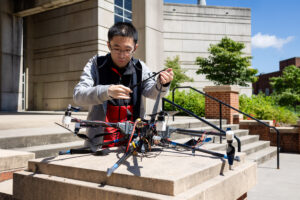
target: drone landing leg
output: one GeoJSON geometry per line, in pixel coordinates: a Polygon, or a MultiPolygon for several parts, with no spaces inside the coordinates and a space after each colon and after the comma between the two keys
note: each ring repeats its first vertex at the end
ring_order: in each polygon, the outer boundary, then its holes
{"type": "Polygon", "coordinates": [[[113,172],[126,160],[133,154],[134,149],[132,149],[130,150],[123,155],[112,167],[107,169],[107,177],[110,177],[113,172]]]}
{"type": "Polygon", "coordinates": [[[64,151],[59,151],[59,155],[74,154],[81,154],[94,153],[88,148],[90,147],[84,147],[82,148],[75,149],[71,149],[64,151]]]}
{"type": "Polygon", "coordinates": [[[234,156],[232,149],[229,154],[230,157],[228,158],[228,156],[224,154],[208,150],[196,147],[190,146],[183,144],[171,141],[172,140],[168,140],[169,144],[176,146],[178,146],[189,149],[196,151],[199,151],[205,153],[222,158],[227,159],[230,161],[229,165],[232,165],[233,164],[233,160],[240,161],[240,160],[239,156],[234,156]]]}

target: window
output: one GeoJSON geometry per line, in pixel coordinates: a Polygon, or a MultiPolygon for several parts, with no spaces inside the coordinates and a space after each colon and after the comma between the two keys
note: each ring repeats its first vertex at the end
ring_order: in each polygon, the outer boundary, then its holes
{"type": "Polygon", "coordinates": [[[266,88],[265,91],[265,95],[267,96],[271,95],[270,94],[269,88],[266,88]]]}
{"type": "Polygon", "coordinates": [[[132,0],[115,0],[114,3],[115,4],[114,9],[114,19],[115,23],[118,22],[132,22],[132,0]]]}

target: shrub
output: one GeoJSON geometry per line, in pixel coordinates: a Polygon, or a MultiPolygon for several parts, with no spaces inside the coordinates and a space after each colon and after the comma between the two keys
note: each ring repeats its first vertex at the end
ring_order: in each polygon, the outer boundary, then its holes
{"type": "MultiPolygon", "coordinates": [[[[174,102],[179,105],[188,110],[191,111],[197,115],[203,117],[205,114],[205,100],[204,96],[196,92],[191,90],[189,92],[182,90],[184,91],[178,91],[178,89],[175,93],[174,102]]],[[[165,110],[169,111],[173,111],[174,110],[172,105],[168,103],[166,103],[165,106],[165,110]]],[[[189,115],[184,112],[176,108],[175,109],[175,110],[180,111],[177,115],[189,115]]],[[[172,101],[172,93],[170,93],[166,98],[172,101]]]]}
{"type": "Polygon", "coordinates": [[[170,90],[171,90],[176,87],[180,86],[181,83],[188,82],[192,82],[194,81],[193,78],[188,77],[185,73],[187,70],[181,68],[179,58],[179,56],[176,56],[172,61],[172,59],[168,57],[165,62],[165,67],[168,68],[172,68],[173,70],[174,75],[173,79],[171,83],[170,90]]]}
{"type": "MultiPolygon", "coordinates": [[[[241,95],[239,99],[240,106],[240,110],[258,119],[263,120],[274,120],[278,123],[291,124],[295,124],[298,118],[299,113],[292,112],[293,108],[284,107],[277,104],[278,100],[278,96],[265,96],[263,93],[258,95],[252,95],[250,98],[245,95],[241,95]]],[[[181,106],[186,109],[191,111],[197,115],[203,117],[205,116],[205,100],[204,96],[196,92],[191,90],[187,92],[188,91],[179,91],[177,90],[175,94],[175,103],[181,106]]],[[[174,110],[172,105],[166,102],[165,106],[165,110],[170,111],[174,110]]],[[[176,108],[174,109],[181,112],[176,115],[188,115],[180,110],[176,108]]],[[[172,92],[166,98],[172,101],[172,92]]]]}
{"type": "Polygon", "coordinates": [[[277,103],[277,97],[275,96],[265,96],[264,94],[260,94],[258,95],[252,95],[251,98],[244,95],[241,95],[239,99],[240,105],[240,110],[258,119],[265,120],[276,120],[276,122],[282,123],[295,124],[298,118],[296,114],[286,107],[279,106],[277,103]]]}

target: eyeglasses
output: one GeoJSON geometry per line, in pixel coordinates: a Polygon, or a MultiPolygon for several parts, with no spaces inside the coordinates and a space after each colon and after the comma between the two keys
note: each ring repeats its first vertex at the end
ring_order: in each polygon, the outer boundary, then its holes
{"type": "Polygon", "coordinates": [[[129,56],[133,54],[134,50],[132,49],[122,50],[118,48],[111,48],[111,52],[113,52],[120,55],[123,53],[124,55],[129,56]]]}

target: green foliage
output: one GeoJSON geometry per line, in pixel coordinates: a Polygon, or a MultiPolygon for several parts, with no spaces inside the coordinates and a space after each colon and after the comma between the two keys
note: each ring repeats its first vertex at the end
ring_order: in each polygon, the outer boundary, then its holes
{"type": "MultiPolygon", "coordinates": [[[[175,93],[174,102],[179,105],[186,109],[191,111],[197,115],[203,117],[205,114],[205,100],[204,96],[196,92],[191,90],[192,91],[187,92],[183,90],[184,91],[176,91],[175,93]]],[[[167,103],[165,105],[165,109],[168,111],[174,111],[174,110],[173,106],[171,104],[167,103]]],[[[187,115],[187,114],[180,110],[176,108],[174,109],[176,110],[181,112],[176,115],[187,115]]],[[[172,101],[172,93],[170,93],[166,98],[172,101]]]]}
{"type": "Polygon", "coordinates": [[[297,107],[300,103],[300,68],[297,67],[293,65],[292,65],[285,68],[281,77],[274,77],[270,79],[271,81],[271,85],[275,90],[278,97],[279,104],[283,106],[293,106],[296,112],[297,107]]]}
{"type": "Polygon", "coordinates": [[[243,56],[242,50],[246,46],[242,43],[233,41],[230,38],[224,37],[218,44],[214,45],[210,45],[210,48],[208,50],[210,54],[208,58],[196,57],[196,64],[199,65],[199,69],[197,70],[197,74],[206,74],[206,78],[212,81],[217,85],[233,85],[248,86],[247,82],[253,82],[257,81],[257,77],[255,75],[258,71],[255,69],[250,68],[252,56],[243,56]]]}
{"type": "Polygon", "coordinates": [[[173,60],[169,58],[168,57],[165,63],[166,68],[171,68],[173,69],[174,77],[172,81],[170,86],[170,90],[171,90],[176,87],[180,86],[180,83],[187,82],[193,82],[193,79],[185,75],[186,70],[182,69],[179,63],[179,56],[176,56],[173,60]]]}
{"type": "Polygon", "coordinates": [[[295,124],[298,118],[296,114],[288,109],[288,108],[277,105],[277,97],[275,96],[264,96],[266,95],[260,93],[259,95],[252,95],[251,98],[248,97],[244,95],[241,95],[239,99],[240,106],[240,110],[258,119],[267,120],[276,120],[276,122],[286,123],[291,124],[295,124]]]}
{"type": "MultiPolygon", "coordinates": [[[[279,106],[277,103],[278,97],[274,96],[266,96],[261,93],[258,95],[252,95],[250,98],[245,95],[241,95],[239,99],[240,106],[240,110],[258,119],[265,120],[276,120],[276,122],[290,124],[295,124],[298,118],[300,113],[297,114],[287,107],[279,106]]],[[[175,103],[185,108],[186,109],[191,111],[197,115],[203,117],[205,116],[205,97],[197,92],[191,90],[187,92],[188,91],[182,91],[175,91],[175,103]]],[[[168,111],[174,111],[172,104],[166,103],[164,108],[168,111]]],[[[176,108],[175,109],[181,112],[176,115],[188,115],[176,108]]],[[[172,101],[172,92],[166,98],[172,101]]]]}

